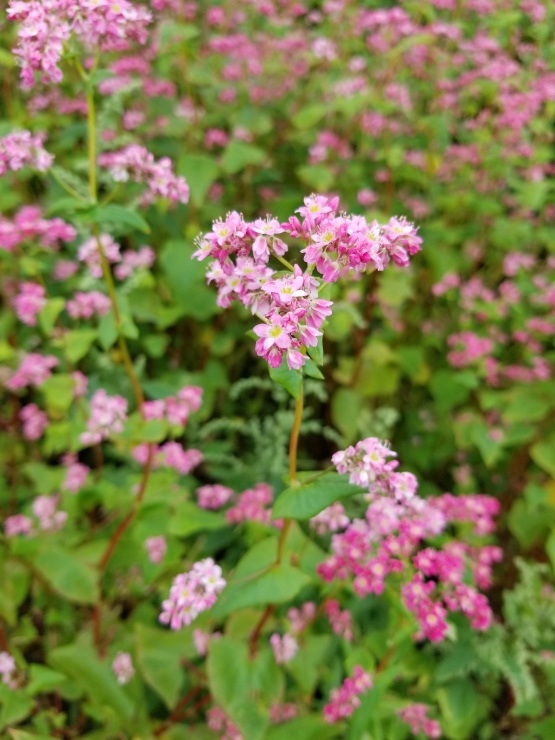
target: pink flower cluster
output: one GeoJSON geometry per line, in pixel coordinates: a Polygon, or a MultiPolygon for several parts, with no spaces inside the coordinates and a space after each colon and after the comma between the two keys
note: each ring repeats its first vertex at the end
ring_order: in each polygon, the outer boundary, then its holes
{"type": "Polygon", "coordinates": [[[303,218],[302,222],[296,217],[291,217],[288,222],[288,230],[291,236],[303,239],[307,245],[302,251],[304,258],[308,265],[314,265],[326,282],[333,282],[343,276],[363,272],[369,267],[382,271],[392,259],[397,265],[405,267],[409,264],[410,257],[421,250],[422,239],[417,236],[415,226],[403,218],[392,217],[387,225],[380,225],[376,220],[368,223],[364,217],[355,215],[349,216],[336,214],[340,199],[314,195],[304,199],[304,206],[296,210],[303,218]]]}
{"type": "Polygon", "coordinates": [[[360,704],[360,696],[368,691],[372,688],[373,684],[371,677],[362,667],[357,665],[353,668],[353,672],[351,677],[346,678],[341,687],[333,690],[330,695],[329,702],[323,707],[323,715],[326,722],[332,724],[337,722],[352,715],[355,710],[360,704]]]}
{"type": "Polygon", "coordinates": [[[300,267],[296,265],[292,275],[266,281],[262,286],[263,293],[269,295],[269,300],[260,299],[256,310],[265,322],[254,326],[253,331],[259,337],[255,346],[257,354],[265,359],[272,368],[278,368],[285,356],[289,369],[300,369],[306,361],[304,348],[317,346],[319,337],[323,334],[320,330],[326,317],[331,314],[331,302],[318,298],[318,281],[307,274],[302,273],[300,267]]]}
{"type": "Polygon", "coordinates": [[[133,677],[135,673],[131,657],[128,653],[119,651],[112,662],[112,669],[116,677],[118,683],[121,685],[128,683],[133,677]]]}
{"type": "Polygon", "coordinates": [[[246,740],[238,728],[221,708],[217,707],[213,707],[207,711],[207,727],[213,732],[221,733],[219,735],[220,740],[246,740]]]}
{"type": "Polygon", "coordinates": [[[101,256],[99,248],[99,242],[108,263],[112,264],[120,261],[121,258],[119,246],[109,234],[101,234],[98,238],[92,237],[86,240],[78,249],[78,259],[87,265],[92,276],[98,279],[102,277],[102,273],[101,256]]]}
{"type": "Polygon", "coordinates": [[[66,471],[64,479],[62,483],[62,489],[71,493],[76,493],[84,486],[90,469],[85,465],[77,461],[76,456],[68,453],[61,460],[66,467],[66,471]]]}
{"type": "Polygon", "coordinates": [[[328,532],[335,532],[345,528],[351,522],[345,513],[345,509],[341,503],[336,502],[325,509],[315,516],[310,519],[309,523],[311,527],[317,534],[322,535],[328,532]]]}
{"type": "Polygon", "coordinates": [[[205,485],[198,488],[196,492],[198,504],[201,508],[208,509],[218,509],[225,505],[233,496],[234,494],[233,490],[220,484],[214,484],[212,485],[205,485]]]}
{"type": "Polygon", "coordinates": [[[314,195],[304,199],[305,205],[297,210],[304,220],[292,216],[285,224],[270,216],[249,223],[237,212],[230,212],[225,219],[214,221],[212,231],[199,238],[194,256],[201,260],[210,256],[214,258],[207,272],[208,282],[214,281],[218,288],[218,305],[228,307],[234,299],[249,308],[265,322],[254,326],[257,337],[256,352],[275,369],[285,358],[290,369],[299,369],[306,363],[305,348],[317,346],[324,320],[331,314],[331,302],[318,297],[322,282],[311,274],[315,266],[325,282],[334,282],[341,276],[362,273],[368,266],[382,270],[392,258],[398,265],[408,265],[410,255],[420,250],[421,239],[417,237],[415,227],[402,219],[393,219],[384,227],[375,222],[368,224],[362,216],[337,215],[338,198],[314,195]],[[289,248],[279,235],[287,233],[307,245],[301,252],[307,265],[304,273],[299,265],[292,266],[292,274],[284,276],[267,267],[271,256],[281,260],[289,248]]]}
{"type": "Polygon", "coordinates": [[[32,403],[26,405],[20,410],[19,417],[23,425],[23,435],[26,439],[31,441],[40,439],[48,425],[48,417],[36,404],[32,403]]]}
{"type": "Polygon", "coordinates": [[[7,538],[21,535],[26,535],[31,534],[33,527],[33,521],[28,517],[22,514],[18,514],[7,517],[4,521],[4,531],[7,538]]]}
{"type": "Polygon", "coordinates": [[[16,671],[16,664],[14,658],[8,653],[3,650],[0,654],[0,674],[2,682],[10,687],[15,688],[14,675],[16,671]]]}
{"type": "Polygon", "coordinates": [[[42,218],[41,210],[34,206],[25,206],[18,210],[12,221],[0,217],[0,249],[11,251],[24,241],[33,239],[34,243],[46,248],[55,249],[60,241],[70,242],[75,238],[76,232],[73,227],[58,218],[49,220],[42,218]]]}
{"type": "Polygon", "coordinates": [[[17,46],[13,51],[21,66],[21,79],[23,88],[31,88],[35,83],[35,73],[39,73],[41,82],[60,83],[63,76],[59,64],[62,58],[65,44],[73,34],[87,49],[116,50],[125,50],[133,40],[143,45],[147,39],[147,27],[153,18],[147,9],[124,0],[114,3],[107,0],[35,0],[11,0],[7,10],[8,18],[20,23],[17,46]]]}
{"type": "Polygon", "coordinates": [[[35,326],[37,322],[37,316],[46,304],[45,290],[40,284],[29,282],[20,283],[19,292],[13,299],[13,306],[17,316],[24,323],[30,326],[35,326]]]}
{"type": "Polygon", "coordinates": [[[39,519],[39,530],[46,531],[55,532],[60,530],[64,525],[67,519],[67,512],[58,510],[59,499],[58,495],[43,495],[36,498],[32,505],[33,514],[39,519]]]}
{"type": "Polygon", "coordinates": [[[99,158],[99,164],[108,168],[113,179],[118,182],[124,182],[130,180],[147,185],[147,190],[143,197],[143,204],[147,205],[153,202],[156,198],[161,197],[174,202],[187,203],[189,199],[189,188],[184,178],[176,175],[173,171],[171,160],[166,157],[156,160],[152,154],[145,148],[139,145],[131,145],[121,150],[102,154],[99,158]]]}
{"type": "Polygon", "coordinates": [[[115,267],[114,272],[115,276],[120,280],[128,279],[136,270],[143,269],[148,269],[154,262],[155,258],[155,254],[151,247],[145,245],[141,247],[136,251],[130,250],[126,250],[122,255],[121,262],[115,267]]]}
{"type": "Polygon", "coordinates": [[[5,384],[8,389],[12,391],[20,390],[29,386],[40,387],[51,375],[51,370],[60,363],[56,357],[49,355],[41,355],[37,353],[28,353],[22,360],[18,368],[5,384]]]}
{"type": "Polygon", "coordinates": [[[81,443],[87,446],[97,444],[114,434],[122,432],[127,416],[127,412],[128,404],[126,399],[119,395],[109,396],[104,389],[100,388],[92,397],[90,403],[90,415],[87,425],[87,431],[80,435],[80,439],[81,443]]]}
{"type": "Polygon", "coordinates": [[[234,524],[246,521],[256,521],[268,524],[271,524],[271,506],[273,502],[273,495],[271,487],[265,483],[259,483],[254,488],[246,490],[238,495],[236,503],[226,511],[226,520],[230,523],[234,524]]]}
{"type": "Polygon", "coordinates": [[[198,386],[185,386],[180,389],[175,397],[171,396],[166,398],[152,401],[146,401],[143,405],[142,413],[145,419],[161,419],[165,418],[170,425],[183,427],[187,422],[191,413],[195,412],[200,408],[202,401],[202,388],[198,386]]]}
{"type": "Polygon", "coordinates": [[[292,635],[287,633],[281,637],[278,633],[273,633],[270,638],[270,645],[272,649],[276,663],[281,664],[290,662],[296,654],[298,650],[298,644],[296,638],[292,635]]]}
{"type": "Polygon", "coordinates": [[[221,569],[210,557],[193,564],[191,570],[175,577],[169,594],[169,598],[162,603],[162,611],[159,618],[161,623],[169,624],[170,628],[176,630],[188,625],[202,612],[211,608],[215,603],[219,594],[226,585],[221,569]]]}
{"type": "Polygon", "coordinates": [[[165,557],[167,550],[167,544],[165,536],[154,536],[146,539],[145,542],[145,546],[150,562],[154,564],[159,564],[165,557]]]}
{"type": "Polygon", "coordinates": [[[95,316],[102,316],[106,314],[110,311],[111,305],[110,299],[105,295],[97,291],[91,291],[89,292],[78,292],[74,294],[73,298],[68,301],[66,306],[68,314],[74,319],[89,319],[95,316]]]}
{"type": "Polygon", "coordinates": [[[287,611],[287,616],[290,626],[290,630],[293,635],[299,635],[314,621],[317,612],[316,603],[309,601],[304,603],[303,603],[300,609],[293,607],[287,611]]]}
{"type": "Polygon", "coordinates": [[[387,574],[407,572],[408,581],[403,588],[403,600],[408,609],[413,612],[419,625],[418,639],[443,640],[448,628],[446,618],[449,611],[462,611],[469,619],[473,629],[484,630],[490,625],[492,616],[487,599],[466,581],[471,577],[479,588],[488,588],[491,584],[491,567],[502,555],[498,547],[473,547],[457,541],[446,544],[442,550],[425,549],[418,551],[422,541],[440,534],[450,522],[472,522],[475,534],[480,535],[493,531],[493,518],[500,508],[497,500],[484,496],[463,496],[458,499],[450,494],[424,500],[417,495],[417,480],[412,474],[396,472],[397,462],[386,459],[396,454],[374,438],[368,438],[355,446],[334,455],[332,459],[340,472],[350,474],[351,481],[369,490],[365,497],[370,502],[364,519],[354,519],[342,533],[332,536],[332,555],[316,568],[325,581],[353,577],[353,590],[360,596],[370,593],[382,594],[387,574]],[[412,557],[413,570],[407,567],[407,560],[412,557]]]}
{"type": "Polygon", "coordinates": [[[387,495],[399,501],[409,501],[415,494],[417,487],[416,477],[409,473],[398,473],[394,472],[398,465],[397,461],[388,460],[389,457],[396,457],[396,453],[391,450],[387,444],[374,437],[369,437],[346,449],[335,453],[332,457],[332,462],[340,474],[348,474],[351,483],[368,489],[370,493],[379,493],[387,495]]]}
{"type": "Polygon", "coordinates": [[[195,449],[185,450],[181,443],[175,441],[168,441],[158,447],[144,443],[135,447],[132,452],[134,459],[141,464],[145,466],[150,453],[149,451],[152,447],[154,451],[153,469],[164,467],[173,469],[181,475],[186,475],[203,461],[203,455],[199,450],[195,449]]]}
{"type": "Polygon", "coordinates": [[[466,615],[472,628],[481,631],[488,629],[492,621],[492,613],[486,597],[471,586],[462,581],[468,567],[472,568],[476,557],[481,564],[480,586],[487,587],[491,582],[491,568],[492,562],[500,559],[501,554],[498,548],[489,548],[485,554],[480,551],[474,552],[473,549],[460,542],[452,542],[440,551],[430,548],[423,549],[414,556],[413,563],[417,571],[413,578],[402,589],[402,597],[407,608],[415,615],[420,627],[415,639],[428,639],[433,642],[439,642],[445,638],[448,628],[447,617],[448,611],[460,611],[466,615]]]}
{"type": "Polygon", "coordinates": [[[353,637],[352,624],[352,617],[350,611],[341,609],[338,601],[334,599],[329,599],[325,602],[324,611],[329,621],[331,628],[334,633],[348,641],[351,641],[353,637]]]}
{"type": "Polygon", "coordinates": [[[427,715],[429,708],[427,705],[419,703],[412,703],[398,710],[397,714],[401,720],[409,726],[413,735],[423,734],[427,737],[432,738],[440,738],[442,733],[440,724],[435,720],[430,719],[427,715]]]}
{"type": "Polygon", "coordinates": [[[21,131],[12,133],[0,138],[0,176],[4,175],[9,171],[17,171],[27,166],[43,172],[48,170],[52,164],[54,157],[45,150],[43,146],[46,135],[42,133],[33,135],[30,131],[21,131]]]}

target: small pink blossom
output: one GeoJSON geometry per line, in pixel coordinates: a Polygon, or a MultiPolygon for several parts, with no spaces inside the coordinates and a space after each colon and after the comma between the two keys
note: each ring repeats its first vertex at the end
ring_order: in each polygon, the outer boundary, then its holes
{"type": "Polygon", "coordinates": [[[225,486],[218,484],[206,485],[198,488],[196,492],[198,503],[201,508],[210,509],[218,509],[225,505],[233,496],[234,494],[233,490],[225,486]]]}
{"type": "Polygon", "coordinates": [[[156,564],[161,563],[165,556],[167,551],[167,544],[165,536],[154,536],[146,539],[144,544],[147,551],[148,557],[151,563],[156,564]]]}
{"type": "Polygon", "coordinates": [[[49,423],[47,416],[36,404],[32,403],[23,406],[19,413],[19,417],[23,425],[23,434],[26,439],[31,441],[40,439],[49,423]]]}
{"type": "Polygon", "coordinates": [[[281,664],[289,662],[293,659],[298,650],[298,644],[296,638],[289,634],[281,636],[275,632],[270,638],[270,644],[273,651],[276,663],[281,664]]]}
{"type": "Polygon", "coordinates": [[[112,669],[116,677],[118,684],[123,685],[129,682],[134,677],[135,673],[131,657],[128,653],[120,651],[117,654],[112,663],[112,669]]]}

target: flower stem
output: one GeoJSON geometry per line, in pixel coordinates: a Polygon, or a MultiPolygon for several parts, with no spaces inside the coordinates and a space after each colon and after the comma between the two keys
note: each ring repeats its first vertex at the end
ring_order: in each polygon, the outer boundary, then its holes
{"type": "MultiPolygon", "coordinates": [[[[298,485],[297,461],[298,453],[298,444],[304,406],[304,401],[303,388],[301,384],[300,391],[295,403],[295,414],[289,442],[289,482],[290,486],[298,485]]],[[[276,563],[279,564],[282,560],[284,547],[288,532],[290,528],[292,519],[285,519],[283,525],[278,542],[277,557],[276,563]]]]}
{"type": "Polygon", "coordinates": [[[87,85],[87,90],[88,126],[88,159],[89,191],[92,203],[96,203],[97,199],[97,184],[96,161],[96,119],[95,114],[94,91],[91,86],[87,85]]]}

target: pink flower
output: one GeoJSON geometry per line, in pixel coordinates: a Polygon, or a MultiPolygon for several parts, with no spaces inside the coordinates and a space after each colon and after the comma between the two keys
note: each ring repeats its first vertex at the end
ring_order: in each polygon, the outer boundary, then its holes
{"type": "Polygon", "coordinates": [[[188,203],[189,197],[189,188],[184,178],[174,175],[171,162],[167,157],[158,160],[144,147],[137,145],[130,145],[119,151],[102,154],[99,158],[100,165],[108,168],[113,179],[118,182],[123,182],[130,180],[148,185],[143,200],[143,205],[151,204],[158,196],[174,202],[188,203]]]}
{"type": "Polygon", "coordinates": [[[19,514],[7,517],[4,521],[4,529],[6,537],[11,537],[19,535],[27,535],[31,533],[33,525],[32,520],[27,516],[19,514]]]}
{"type": "Polygon", "coordinates": [[[60,530],[64,525],[67,519],[67,512],[57,510],[59,499],[58,495],[49,496],[45,495],[38,497],[33,501],[32,508],[34,514],[39,520],[39,528],[44,531],[56,532],[60,530]]]}
{"type": "Polygon", "coordinates": [[[345,528],[350,523],[350,519],[346,516],[344,507],[341,503],[336,502],[315,516],[310,519],[309,524],[318,534],[322,535],[328,532],[334,532],[345,528]]]}
{"type": "Polygon", "coordinates": [[[234,494],[233,490],[225,486],[218,484],[206,485],[198,488],[196,492],[199,506],[206,509],[218,509],[225,505],[230,500],[234,494]]]}
{"type": "Polygon", "coordinates": [[[55,157],[44,150],[43,143],[46,137],[44,133],[34,135],[29,131],[20,131],[0,138],[0,177],[10,171],[16,171],[28,166],[43,172],[49,169],[55,157]]]}
{"type": "Polygon", "coordinates": [[[162,603],[162,611],[159,618],[161,623],[169,624],[170,628],[176,630],[188,625],[202,612],[212,607],[216,601],[219,594],[227,584],[223,578],[221,569],[210,557],[193,564],[191,570],[175,577],[169,594],[169,598],[162,603]]]}
{"type": "Polygon", "coordinates": [[[230,523],[238,523],[244,521],[257,521],[269,524],[271,521],[271,509],[265,507],[271,507],[273,500],[272,490],[270,486],[264,483],[259,483],[252,489],[248,489],[241,493],[237,498],[237,502],[234,506],[230,507],[226,513],[226,520],[230,523]]]}
{"type": "Polygon", "coordinates": [[[13,675],[16,671],[16,664],[14,658],[8,653],[3,650],[0,654],[0,675],[2,678],[2,682],[12,688],[15,688],[13,677],[13,675]]]}
{"type": "Polygon", "coordinates": [[[89,319],[95,316],[102,316],[108,313],[111,308],[111,303],[109,297],[97,291],[89,292],[77,292],[72,299],[68,301],[67,306],[68,314],[74,319],[89,319]]]}
{"type": "Polygon", "coordinates": [[[165,557],[167,550],[167,543],[164,536],[154,536],[146,539],[145,543],[145,547],[147,551],[150,562],[154,564],[159,564],[165,557]]]}
{"type": "Polygon", "coordinates": [[[78,462],[75,456],[68,454],[64,456],[62,461],[66,466],[66,473],[62,485],[62,489],[72,493],[76,493],[84,486],[90,469],[85,465],[78,462]]]}
{"type": "Polygon", "coordinates": [[[37,322],[37,314],[46,306],[45,290],[41,285],[29,282],[20,283],[18,295],[13,300],[14,308],[19,319],[24,323],[30,326],[35,326],[37,322]]]}
{"type": "Polygon", "coordinates": [[[13,391],[22,389],[28,386],[39,387],[50,377],[52,369],[57,366],[59,361],[56,357],[48,355],[42,355],[35,353],[30,353],[22,359],[19,367],[6,383],[8,389],[13,391]]]}
{"type": "Polygon", "coordinates": [[[440,724],[436,721],[428,718],[427,713],[430,709],[426,704],[414,703],[408,705],[397,711],[397,714],[403,722],[409,725],[413,734],[417,735],[421,733],[431,738],[440,738],[442,733],[440,724]]]}
{"type": "Polygon", "coordinates": [[[23,424],[23,434],[26,439],[31,441],[40,439],[48,425],[48,417],[36,404],[32,403],[24,406],[19,413],[19,417],[23,424]]]}
{"type": "Polygon", "coordinates": [[[281,636],[275,632],[270,638],[270,644],[272,648],[276,662],[276,663],[281,664],[286,663],[292,660],[298,650],[298,644],[296,640],[292,635],[288,634],[281,636]]]}
{"type": "Polygon", "coordinates": [[[100,389],[92,396],[90,404],[90,415],[87,425],[87,431],[80,435],[80,440],[82,444],[87,445],[99,444],[102,440],[107,439],[112,435],[123,431],[124,426],[127,416],[127,400],[121,396],[109,396],[104,389],[100,389]]]}
{"type": "Polygon", "coordinates": [[[346,678],[341,687],[331,691],[329,702],[323,707],[323,713],[325,721],[331,724],[350,716],[360,704],[359,696],[371,689],[373,684],[370,675],[360,666],[355,666],[351,677],[346,678]]]}
{"type": "Polygon", "coordinates": [[[133,677],[135,673],[131,657],[128,653],[119,651],[117,654],[112,663],[112,669],[116,677],[118,683],[121,685],[128,683],[133,677]]]}

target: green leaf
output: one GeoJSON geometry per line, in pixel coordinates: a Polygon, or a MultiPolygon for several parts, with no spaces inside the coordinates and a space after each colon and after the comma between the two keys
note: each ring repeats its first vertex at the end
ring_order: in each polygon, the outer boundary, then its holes
{"type": "Polygon", "coordinates": [[[109,665],[99,660],[92,648],[85,645],[73,643],[50,651],[47,662],[57,671],[64,673],[83,690],[94,704],[99,705],[105,704],[113,708],[119,717],[125,721],[129,720],[133,714],[134,708],[133,704],[117,681],[109,665]]]}
{"type": "Polygon", "coordinates": [[[160,256],[160,262],[174,300],[180,309],[181,315],[190,316],[200,320],[205,320],[219,311],[216,302],[214,292],[206,286],[205,265],[192,257],[194,249],[193,245],[180,240],[172,240],[165,245],[160,256]]]}
{"type": "Polygon", "coordinates": [[[149,627],[136,622],[135,627],[135,639],[137,666],[147,683],[163,700],[170,710],[178,701],[184,678],[184,674],[180,664],[183,658],[187,656],[186,644],[181,633],[149,627]]]}
{"type": "Polygon", "coordinates": [[[65,301],[62,297],[49,299],[44,307],[40,312],[38,316],[39,325],[45,335],[49,336],[52,332],[55,322],[65,306],[65,301]]]}
{"type": "Polygon", "coordinates": [[[303,640],[297,653],[291,661],[287,664],[287,668],[298,684],[301,694],[312,694],[320,677],[321,669],[329,654],[332,644],[332,637],[329,635],[309,635],[303,640]]]}
{"type": "Polygon", "coordinates": [[[318,336],[318,342],[316,346],[308,347],[307,351],[310,358],[318,365],[322,365],[324,361],[323,344],[323,336],[318,336]]]}
{"type": "Polygon", "coordinates": [[[313,517],[334,502],[363,492],[362,488],[349,483],[347,475],[340,475],[331,471],[319,477],[314,481],[285,489],[278,497],[273,508],[273,518],[307,519],[313,517]]]}
{"type": "Polygon", "coordinates": [[[29,715],[32,710],[34,705],[34,701],[19,690],[12,690],[2,683],[0,683],[0,703],[1,707],[0,714],[0,730],[22,721],[29,715]]]}
{"type": "Polygon", "coordinates": [[[217,178],[219,174],[219,167],[214,158],[203,154],[193,154],[185,153],[179,160],[178,172],[185,177],[190,187],[191,199],[194,204],[199,207],[203,205],[207,193],[211,185],[217,178]]]}
{"type": "Polygon", "coordinates": [[[97,336],[97,331],[92,329],[81,329],[67,332],[64,337],[65,355],[70,362],[75,363],[82,359],[88,353],[91,346],[97,336]]]}
{"type": "Polygon", "coordinates": [[[299,129],[306,129],[311,128],[321,120],[328,111],[330,107],[321,103],[306,106],[292,116],[292,122],[295,127],[299,129]]]}
{"type": "Polygon", "coordinates": [[[309,377],[320,380],[324,379],[324,376],[314,361],[307,357],[303,366],[302,372],[309,377]]]}
{"type": "Polygon", "coordinates": [[[169,523],[169,533],[182,537],[190,536],[192,534],[202,531],[220,529],[226,525],[226,521],[224,515],[220,512],[209,511],[202,509],[193,502],[189,501],[185,501],[178,505],[169,523]]]}
{"type": "Polygon", "coordinates": [[[10,626],[16,625],[18,619],[17,609],[23,601],[28,593],[30,581],[30,574],[27,568],[21,563],[17,561],[9,561],[5,562],[0,562],[0,583],[2,583],[2,588],[0,588],[0,614],[10,626]]]}
{"type": "Polygon", "coordinates": [[[64,674],[42,665],[38,664],[31,664],[29,668],[30,680],[25,689],[27,694],[33,696],[42,693],[46,693],[57,690],[61,687],[68,681],[68,677],[64,674]]]}
{"type": "Polygon", "coordinates": [[[71,551],[62,549],[61,547],[51,546],[49,550],[41,550],[34,561],[34,567],[53,589],[62,596],[73,602],[84,604],[94,604],[98,599],[98,587],[95,573],[89,567],[77,560],[71,551]]]}
{"type": "Polygon", "coordinates": [[[113,204],[95,207],[91,214],[93,221],[99,224],[113,224],[117,226],[122,226],[138,230],[145,234],[149,234],[151,230],[148,224],[141,215],[127,207],[113,204]]]}
{"type": "Polygon", "coordinates": [[[298,739],[307,740],[329,740],[343,734],[345,729],[343,725],[331,726],[325,722],[322,716],[318,714],[311,714],[295,718],[293,720],[273,726],[269,730],[266,736],[265,740],[294,740],[298,739]]]}
{"type": "Polygon", "coordinates": [[[479,694],[470,681],[466,680],[459,680],[437,690],[437,698],[441,708],[444,728],[448,737],[453,740],[465,740],[472,735],[472,731],[484,717],[484,710],[487,705],[487,699],[479,694]]]}
{"type": "Polygon", "coordinates": [[[236,174],[245,168],[250,165],[259,165],[263,164],[266,158],[266,154],[264,150],[258,147],[236,140],[232,140],[227,146],[222,158],[222,164],[224,171],[228,174],[236,174]]]}
{"type": "Polygon", "coordinates": [[[296,399],[298,399],[300,395],[302,387],[302,372],[299,370],[290,370],[284,357],[280,366],[276,368],[269,367],[269,373],[272,380],[279,384],[296,399]]]}
{"type": "Polygon", "coordinates": [[[550,436],[540,441],[533,445],[530,451],[531,456],[535,463],[545,471],[549,473],[553,477],[555,477],[555,434],[551,434],[550,436]]]}
{"type": "Polygon", "coordinates": [[[75,380],[71,375],[62,373],[50,376],[41,386],[40,390],[44,397],[46,409],[51,416],[60,416],[67,412],[73,401],[75,390],[75,380]]]}
{"type": "Polygon", "coordinates": [[[555,572],[555,530],[553,530],[548,538],[545,546],[546,552],[550,560],[553,569],[555,572]]]}
{"type": "MultiPolygon", "coordinates": [[[[259,568],[259,573],[244,575],[238,567],[234,577],[226,586],[212,611],[212,615],[216,618],[224,617],[238,609],[243,609],[248,606],[264,606],[268,604],[280,604],[294,598],[304,586],[310,583],[310,578],[300,570],[286,563],[281,563],[277,565],[273,564],[265,568],[259,568]]],[[[249,556],[248,552],[243,560],[249,556]]]]}
{"type": "Polygon", "coordinates": [[[247,645],[243,642],[236,642],[227,637],[211,642],[207,662],[207,672],[210,690],[216,701],[226,712],[237,725],[244,736],[250,740],[262,740],[265,736],[266,730],[269,723],[268,714],[260,706],[259,693],[253,685],[253,665],[249,659],[247,645]]]}
{"type": "Polygon", "coordinates": [[[296,168],[296,173],[300,180],[311,188],[318,192],[327,191],[332,187],[335,181],[335,175],[330,169],[322,165],[304,165],[296,168]]]}
{"type": "Polygon", "coordinates": [[[102,317],[98,326],[98,339],[101,346],[105,351],[109,350],[115,343],[118,337],[118,332],[114,316],[112,311],[110,311],[102,317]]]}

